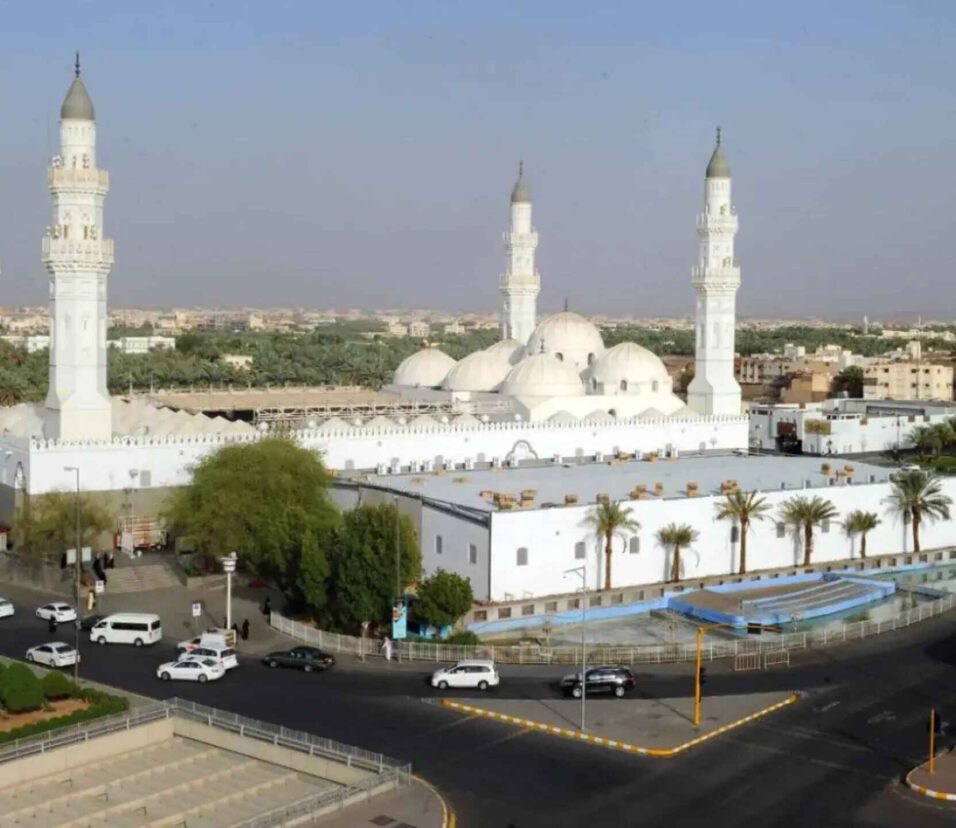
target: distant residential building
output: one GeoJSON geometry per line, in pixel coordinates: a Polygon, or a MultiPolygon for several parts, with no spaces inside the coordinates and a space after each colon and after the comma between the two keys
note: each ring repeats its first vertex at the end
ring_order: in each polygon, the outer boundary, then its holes
{"type": "Polygon", "coordinates": [[[34,334],[32,335],[3,335],[0,339],[16,347],[24,348],[29,354],[49,348],[50,340],[49,335],[43,334],[34,334]]]}
{"type": "Polygon", "coordinates": [[[916,361],[877,361],[863,367],[864,379],[864,398],[870,399],[915,400],[953,400],[954,368],[950,365],[942,365],[916,361]]]}
{"type": "Polygon", "coordinates": [[[396,321],[392,321],[387,323],[385,332],[387,336],[400,337],[408,336],[409,331],[408,326],[396,321]]]}
{"type": "Polygon", "coordinates": [[[128,354],[145,354],[155,349],[175,350],[176,342],[175,337],[157,336],[131,336],[109,341],[108,346],[117,348],[122,352],[128,354]]]}
{"type": "Polygon", "coordinates": [[[228,365],[242,371],[248,371],[253,363],[254,357],[250,355],[238,354],[222,354],[221,360],[228,365]]]}
{"type": "Polygon", "coordinates": [[[408,336],[414,338],[427,338],[431,332],[431,328],[429,324],[423,321],[415,320],[408,323],[408,336]]]}
{"type": "Polygon", "coordinates": [[[823,371],[795,373],[790,379],[789,385],[781,390],[781,402],[786,404],[816,402],[821,402],[830,397],[833,379],[833,374],[823,371]]]}
{"type": "Polygon", "coordinates": [[[445,334],[459,335],[465,333],[465,328],[460,321],[456,320],[445,325],[443,330],[445,334]]]}

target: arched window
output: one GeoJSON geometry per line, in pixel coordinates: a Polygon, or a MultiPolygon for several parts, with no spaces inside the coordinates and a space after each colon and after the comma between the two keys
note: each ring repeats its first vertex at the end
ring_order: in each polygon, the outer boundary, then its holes
{"type": "Polygon", "coordinates": [[[730,538],[731,543],[738,543],[740,539],[740,533],[739,526],[734,525],[731,527],[730,538]]]}
{"type": "Polygon", "coordinates": [[[627,380],[621,380],[620,385],[620,390],[624,392],[628,391],[628,384],[627,380]]]}
{"type": "Polygon", "coordinates": [[[591,382],[592,384],[592,390],[597,390],[598,386],[598,383],[596,379],[592,378],[591,382]]]}
{"type": "Polygon", "coordinates": [[[587,357],[587,363],[589,366],[593,364],[595,357],[594,353],[589,353],[587,357]]]}
{"type": "Polygon", "coordinates": [[[528,549],[525,547],[519,547],[517,550],[516,562],[517,566],[526,566],[528,563],[528,549]]]}
{"type": "Polygon", "coordinates": [[[652,392],[658,392],[659,388],[659,383],[657,380],[653,380],[655,381],[652,381],[652,392]]]}
{"type": "Polygon", "coordinates": [[[585,558],[586,554],[586,545],[584,541],[580,541],[575,544],[575,553],[574,557],[579,560],[585,558]]]}
{"type": "Polygon", "coordinates": [[[628,550],[630,554],[638,554],[640,551],[640,539],[637,535],[630,537],[628,544],[628,550]]]}

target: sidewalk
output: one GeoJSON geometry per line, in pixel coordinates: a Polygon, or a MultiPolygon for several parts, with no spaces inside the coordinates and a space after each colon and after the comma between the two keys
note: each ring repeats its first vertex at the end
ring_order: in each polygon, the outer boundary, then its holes
{"type": "Polygon", "coordinates": [[[516,725],[617,749],[646,755],[669,756],[775,711],[796,701],[798,697],[789,693],[776,692],[705,697],[702,706],[702,719],[700,727],[693,726],[693,698],[657,699],[597,699],[588,701],[586,707],[586,735],[580,732],[581,700],[549,700],[497,699],[490,697],[442,700],[441,705],[465,714],[483,716],[516,725]]]}
{"type": "Polygon", "coordinates": [[[454,816],[437,793],[431,786],[416,778],[411,786],[380,795],[365,803],[352,805],[342,812],[319,818],[309,824],[325,828],[354,828],[358,826],[383,826],[387,828],[454,828],[454,816]]]}
{"type": "Polygon", "coordinates": [[[935,758],[935,773],[929,774],[928,761],[912,770],[906,777],[906,785],[916,792],[931,798],[956,802],[956,755],[948,751],[938,754],[935,758]]]}

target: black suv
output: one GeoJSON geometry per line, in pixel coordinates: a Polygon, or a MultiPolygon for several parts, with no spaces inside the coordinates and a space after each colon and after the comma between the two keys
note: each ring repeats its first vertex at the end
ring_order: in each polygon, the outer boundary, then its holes
{"type": "MultiPolygon", "coordinates": [[[[623,667],[609,666],[601,666],[588,669],[586,673],[586,691],[588,695],[599,693],[613,693],[615,697],[622,697],[635,686],[635,678],[629,669],[623,667]]],[[[577,698],[582,697],[582,690],[581,673],[564,676],[560,683],[561,689],[566,696],[577,698]]]]}

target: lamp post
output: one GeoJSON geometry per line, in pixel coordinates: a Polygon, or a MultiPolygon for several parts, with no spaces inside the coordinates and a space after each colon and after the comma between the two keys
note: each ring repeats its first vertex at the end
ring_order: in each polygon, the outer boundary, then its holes
{"type": "Polygon", "coordinates": [[[75,473],[75,548],[74,571],[74,597],[76,617],[74,624],[76,659],[74,663],[74,682],[79,683],[80,638],[81,623],[79,618],[80,604],[80,590],[82,547],[80,517],[80,471],[78,466],[66,466],[63,470],[75,473]]]}
{"type": "Polygon", "coordinates": [[[586,733],[586,620],[587,594],[587,568],[586,559],[582,566],[565,570],[564,575],[575,573],[581,576],[582,584],[581,613],[581,720],[580,729],[581,733],[586,733]]]}
{"type": "Polygon", "coordinates": [[[232,591],[231,586],[232,580],[232,576],[236,569],[238,553],[234,551],[230,554],[220,558],[223,570],[227,577],[226,612],[226,626],[227,630],[232,630],[232,610],[231,603],[232,591]]]}

